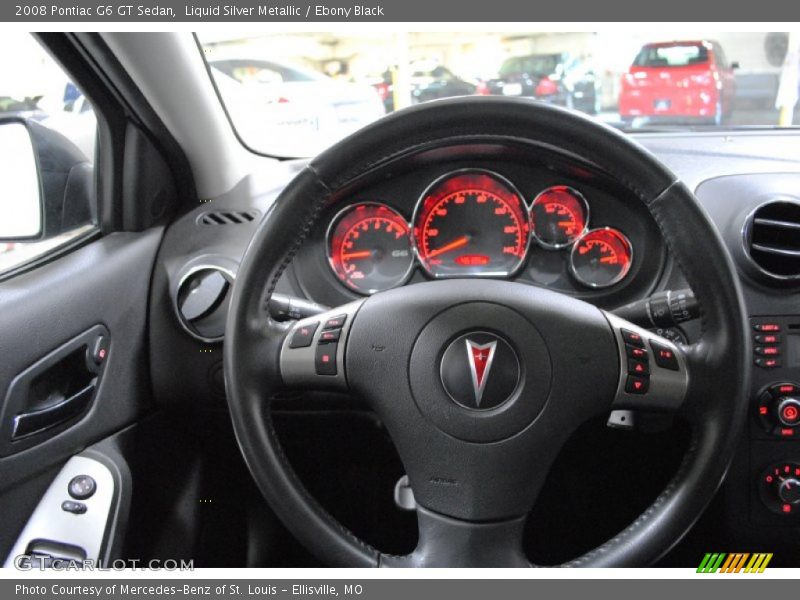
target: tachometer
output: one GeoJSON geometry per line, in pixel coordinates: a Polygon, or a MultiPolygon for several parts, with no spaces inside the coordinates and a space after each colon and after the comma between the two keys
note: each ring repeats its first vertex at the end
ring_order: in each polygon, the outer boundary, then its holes
{"type": "Polygon", "coordinates": [[[589,212],[588,205],[582,194],[571,187],[560,185],[550,187],[538,194],[534,200],[530,212],[533,236],[541,246],[551,249],[559,249],[571,244],[586,231],[588,222],[589,212]]]}
{"type": "Polygon", "coordinates": [[[449,174],[435,181],[422,195],[415,210],[414,225],[414,239],[421,264],[433,277],[482,276],[509,276],[520,267],[526,254],[530,229],[521,196],[509,181],[494,173],[480,170],[466,170],[449,174]]]}
{"type": "Polygon", "coordinates": [[[363,203],[343,209],[333,220],[328,230],[327,239],[328,260],[333,272],[344,285],[361,294],[370,294],[397,286],[405,282],[411,271],[413,264],[409,227],[405,219],[395,211],[384,205],[375,203],[363,203]]]}
{"type": "Polygon", "coordinates": [[[628,239],[618,230],[606,227],[588,231],[575,242],[570,255],[570,269],[573,275],[581,284],[593,288],[603,288],[611,286],[621,281],[628,273],[632,264],[632,247],[628,239]]]}

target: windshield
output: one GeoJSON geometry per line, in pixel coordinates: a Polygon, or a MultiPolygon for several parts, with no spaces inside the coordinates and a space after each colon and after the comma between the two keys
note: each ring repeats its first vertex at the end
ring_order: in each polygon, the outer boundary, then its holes
{"type": "Polygon", "coordinates": [[[701,43],[694,44],[673,44],[657,46],[645,46],[634,61],[634,66],[645,67],[683,67],[695,64],[708,63],[709,55],[708,48],[701,43]]]}
{"type": "Polygon", "coordinates": [[[525,98],[585,113],[624,131],[687,131],[790,127],[800,122],[797,100],[800,89],[800,32],[703,32],[696,26],[688,33],[675,27],[657,33],[636,31],[623,37],[613,32],[420,32],[398,31],[392,34],[325,31],[235,35],[207,30],[197,35],[210,71],[240,139],[253,151],[281,157],[312,156],[349,134],[386,114],[414,104],[459,96],[500,96],[525,98]]]}
{"type": "Polygon", "coordinates": [[[499,73],[500,77],[511,75],[525,74],[546,75],[556,72],[560,59],[560,55],[535,55],[524,57],[517,57],[506,60],[501,67],[499,73]]]}

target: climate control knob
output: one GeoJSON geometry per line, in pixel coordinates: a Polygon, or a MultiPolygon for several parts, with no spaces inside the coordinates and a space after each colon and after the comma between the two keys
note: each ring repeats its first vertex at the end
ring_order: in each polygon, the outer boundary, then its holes
{"type": "Polygon", "coordinates": [[[762,473],[759,483],[759,494],[766,507],[773,512],[787,516],[800,514],[800,463],[790,462],[773,464],[762,473]]]}
{"type": "Polygon", "coordinates": [[[792,505],[800,504],[800,479],[790,478],[783,481],[778,488],[778,495],[782,502],[792,505]]]}

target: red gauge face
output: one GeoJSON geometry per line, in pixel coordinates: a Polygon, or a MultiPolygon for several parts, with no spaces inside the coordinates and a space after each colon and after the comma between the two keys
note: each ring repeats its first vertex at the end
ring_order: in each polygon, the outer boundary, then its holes
{"type": "Polygon", "coordinates": [[[580,192],[567,186],[553,186],[543,191],[535,198],[530,212],[533,234],[537,241],[545,248],[557,249],[570,245],[585,232],[588,221],[588,204],[580,192]]]}
{"type": "Polygon", "coordinates": [[[576,241],[572,249],[570,259],[570,269],[573,275],[581,284],[594,288],[603,288],[611,286],[621,281],[628,273],[632,264],[632,247],[629,241],[620,231],[610,228],[602,228],[588,231],[576,241]]]}
{"type": "Polygon", "coordinates": [[[481,276],[508,276],[518,269],[526,255],[529,233],[528,220],[519,193],[500,176],[486,171],[464,171],[452,174],[434,182],[422,196],[415,211],[414,232],[419,258],[424,268],[434,277],[481,276]]]}
{"type": "Polygon", "coordinates": [[[371,203],[362,203],[343,210],[334,220],[328,232],[328,254],[329,264],[339,280],[350,289],[362,294],[370,294],[403,284],[410,273],[413,261],[408,224],[402,216],[384,205],[371,203]]]}

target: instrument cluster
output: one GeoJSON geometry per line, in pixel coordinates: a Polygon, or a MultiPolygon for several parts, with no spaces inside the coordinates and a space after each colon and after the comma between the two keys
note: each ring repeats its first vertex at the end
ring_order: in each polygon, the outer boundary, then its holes
{"type": "Polygon", "coordinates": [[[581,191],[568,184],[549,185],[528,199],[505,177],[489,169],[467,168],[449,172],[433,180],[424,190],[416,202],[410,222],[392,206],[370,199],[360,199],[339,211],[330,222],[325,239],[327,262],[337,280],[352,292],[367,295],[405,284],[417,267],[429,278],[479,277],[512,278],[522,270],[534,247],[564,255],[570,276],[578,286],[588,290],[610,288],[623,282],[629,274],[634,260],[634,248],[628,236],[620,229],[604,226],[593,227],[589,202],[581,191]]]}

